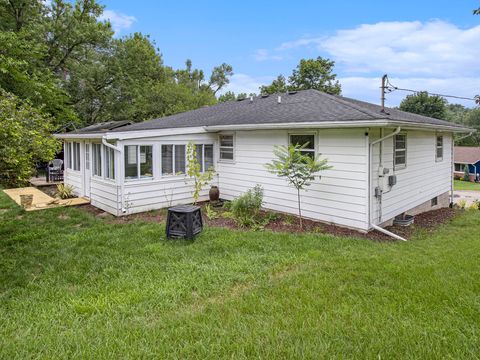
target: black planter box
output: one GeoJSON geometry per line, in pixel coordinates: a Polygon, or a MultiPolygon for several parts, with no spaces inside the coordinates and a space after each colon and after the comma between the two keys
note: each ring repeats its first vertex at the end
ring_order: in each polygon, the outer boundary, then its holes
{"type": "Polygon", "coordinates": [[[189,205],[180,205],[169,208],[168,211],[166,229],[166,234],[167,238],[182,237],[188,239],[194,239],[192,238],[203,230],[203,223],[200,207],[189,205]]]}

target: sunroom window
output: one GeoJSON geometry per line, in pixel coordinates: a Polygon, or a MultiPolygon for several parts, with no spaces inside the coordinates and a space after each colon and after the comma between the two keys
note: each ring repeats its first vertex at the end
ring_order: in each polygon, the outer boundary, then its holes
{"type": "Polygon", "coordinates": [[[152,146],[148,145],[128,145],[124,147],[125,159],[125,179],[134,179],[149,178],[153,177],[153,157],[152,146]]]}
{"type": "Polygon", "coordinates": [[[209,144],[197,144],[196,146],[196,150],[197,160],[200,165],[200,171],[202,172],[209,169],[213,168],[213,145],[209,144]]]}
{"type": "Polygon", "coordinates": [[[295,145],[304,146],[304,147],[300,152],[304,155],[310,156],[310,157],[314,158],[315,156],[315,135],[313,134],[292,134],[289,136],[289,140],[291,145],[295,145]]]}
{"type": "Polygon", "coordinates": [[[105,178],[110,179],[115,179],[115,164],[114,153],[114,149],[104,146],[105,152],[104,151],[105,165],[105,178]]]}
{"type": "Polygon", "coordinates": [[[394,138],[394,167],[397,168],[402,168],[406,166],[407,147],[406,140],[406,134],[397,134],[394,138]]]}
{"type": "Polygon", "coordinates": [[[64,156],[65,168],[70,169],[72,169],[72,163],[71,159],[72,149],[72,143],[70,142],[65,142],[64,149],[64,156]]]}
{"type": "Polygon", "coordinates": [[[73,142],[73,158],[72,156],[73,162],[73,170],[78,171],[80,171],[80,143],[76,142],[73,142]]]}
{"type": "Polygon", "coordinates": [[[100,144],[92,144],[92,165],[93,175],[96,176],[102,176],[102,166],[101,151],[102,145],[100,144]]]}
{"type": "Polygon", "coordinates": [[[233,160],[234,158],[234,136],[232,135],[220,135],[219,139],[220,147],[220,160],[233,160]]]}
{"type": "Polygon", "coordinates": [[[162,175],[168,175],[181,174],[185,173],[186,167],[186,145],[175,145],[170,144],[166,145],[161,145],[162,175]]]}

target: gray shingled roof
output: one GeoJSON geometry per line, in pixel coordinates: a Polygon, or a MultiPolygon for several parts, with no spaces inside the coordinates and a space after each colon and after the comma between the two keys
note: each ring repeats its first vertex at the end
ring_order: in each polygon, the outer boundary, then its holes
{"type": "Polygon", "coordinates": [[[132,124],[132,122],[127,120],[122,120],[124,121],[113,121],[98,123],[93,124],[84,128],[71,132],[69,133],[99,133],[108,131],[127,126],[128,125],[132,124]]]}
{"type": "Polygon", "coordinates": [[[165,117],[126,126],[114,130],[111,132],[124,132],[128,131],[209,126],[274,124],[283,123],[362,121],[366,122],[385,119],[393,121],[399,121],[417,124],[424,124],[464,128],[460,125],[445,121],[409,113],[394,109],[386,108],[386,112],[382,112],[380,106],[340,96],[331,95],[315,90],[306,90],[288,94],[276,94],[265,97],[254,97],[252,102],[249,97],[241,101],[231,101],[165,117]],[[281,96],[281,103],[278,103],[278,96],[281,96]]]}

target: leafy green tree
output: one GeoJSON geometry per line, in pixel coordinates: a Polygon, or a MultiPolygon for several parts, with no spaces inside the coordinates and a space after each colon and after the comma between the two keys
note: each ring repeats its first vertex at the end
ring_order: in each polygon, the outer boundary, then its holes
{"type": "Polygon", "coordinates": [[[213,168],[206,169],[202,172],[195,144],[190,142],[187,146],[187,168],[186,173],[193,181],[193,204],[197,203],[200,193],[205,186],[211,181],[215,172],[213,168]]]}
{"type": "Polygon", "coordinates": [[[464,167],[464,172],[463,179],[466,181],[470,181],[469,168],[468,164],[467,166],[466,164],[464,167]]]}
{"type": "Polygon", "coordinates": [[[445,119],[447,114],[447,101],[443,98],[439,96],[434,95],[430,96],[427,92],[419,92],[411,95],[407,95],[405,99],[403,99],[399,107],[400,110],[417,114],[435,118],[440,119],[445,119]]]}
{"type": "Polygon", "coordinates": [[[235,100],[236,98],[235,93],[231,91],[227,91],[227,92],[221,95],[220,96],[218,99],[219,102],[223,102],[235,100]]]}
{"type": "Polygon", "coordinates": [[[288,91],[288,87],[286,79],[283,75],[279,75],[270,85],[265,85],[260,87],[260,94],[269,94],[280,93],[284,93],[288,91]]]}
{"type": "Polygon", "coordinates": [[[27,102],[22,102],[19,98],[14,95],[4,91],[0,91],[0,183],[5,186],[11,187],[20,186],[27,184],[34,170],[36,162],[41,161],[43,162],[51,160],[60,148],[60,143],[51,134],[54,129],[50,118],[41,111],[31,105],[27,102]]]}
{"type": "Polygon", "coordinates": [[[303,225],[301,209],[301,196],[300,192],[310,186],[312,181],[314,181],[317,173],[331,168],[328,164],[326,159],[320,159],[320,154],[313,158],[300,152],[307,144],[302,146],[298,145],[280,146],[275,146],[274,154],[276,158],[272,162],[265,165],[268,171],[280,177],[286,178],[289,184],[293,186],[297,190],[298,210],[300,221],[300,227],[303,228],[303,225]]]}
{"type": "Polygon", "coordinates": [[[220,90],[224,87],[229,84],[230,80],[229,78],[233,75],[233,69],[231,65],[224,63],[219,66],[214,67],[212,71],[208,85],[214,95],[220,90]]]}
{"type": "Polygon", "coordinates": [[[337,75],[333,73],[335,62],[333,61],[319,56],[315,59],[301,59],[300,62],[289,77],[287,82],[283,75],[280,75],[269,85],[259,87],[261,93],[271,94],[279,92],[294,91],[311,89],[315,89],[326,93],[339,95],[341,92],[341,86],[339,82],[336,78],[337,75]]]}
{"type": "Polygon", "coordinates": [[[476,130],[471,135],[467,137],[463,137],[460,141],[455,142],[456,145],[467,146],[480,146],[480,108],[476,108],[469,111],[465,118],[463,124],[476,130]]]}
{"type": "Polygon", "coordinates": [[[289,78],[289,90],[299,90],[314,89],[331,94],[339,95],[341,92],[341,86],[338,80],[336,80],[336,76],[333,72],[335,62],[328,59],[323,58],[319,56],[317,59],[302,59],[296,69],[294,69],[292,74],[289,78]]]}

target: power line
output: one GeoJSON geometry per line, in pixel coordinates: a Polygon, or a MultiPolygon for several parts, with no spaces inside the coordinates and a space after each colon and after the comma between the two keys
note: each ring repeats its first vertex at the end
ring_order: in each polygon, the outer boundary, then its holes
{"type": "Polygon", "coordinates": [[[424,91],[398,87],[391,84],[387,76],[387,79],[385,89],[386,92],[390,93],[394,91],[403,91],[415,93],[419,93],[422,92],[432,96],[436,96],[448,98],[452,98],[464,100],[469,100],[474,101],[478,103],[480,102],[480,98],[478,94],[477,96],[473,97],[466,97],[454,95],[451,95],[435,93],[424,91]]]}

